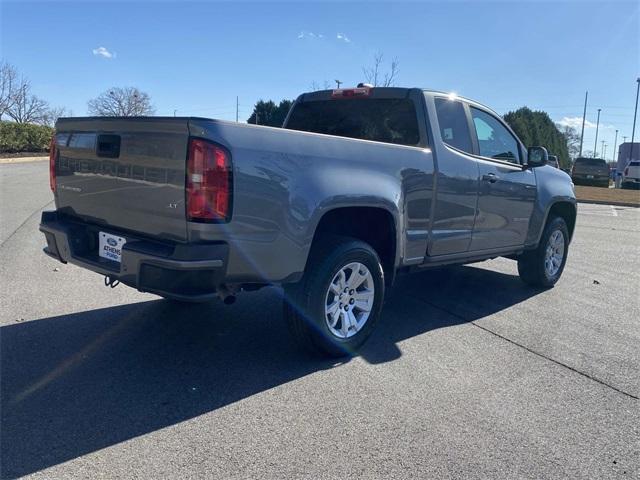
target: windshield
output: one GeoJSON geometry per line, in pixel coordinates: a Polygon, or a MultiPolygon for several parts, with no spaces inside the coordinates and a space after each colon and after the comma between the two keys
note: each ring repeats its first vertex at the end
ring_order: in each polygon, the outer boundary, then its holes
{"type": "Polygon", "coordinates": [[[419,134],[416,111],[413,102],[408,99],[357,99],[326,100],[296,103],[285,128],[325,134],[397,144],[414,145],[419,144],[419,134]]]}

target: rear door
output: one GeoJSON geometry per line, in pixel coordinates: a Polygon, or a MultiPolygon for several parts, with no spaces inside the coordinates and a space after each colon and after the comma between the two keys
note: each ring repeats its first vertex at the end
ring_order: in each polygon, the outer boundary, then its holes
{"type": "Polygon", "coordinates": [[[60,213],[101,226],[108,232],[110,228],[140,233],[147,236],[158,237],[169,240],[185,241],[187,237],[185,202],[185,176],[187,149],[189,134],[187,118],[81,118],[60,120],[56,126],[56,139],[59,155],[56,164],[57,187],[56,204],[60,213]]]}
{"type": "Polygon", "coordinates": [[[477,211],[470,250],[475,251],[524,245],[537,191],[535,173],[530,169],[523,169],[524,152],[519,142],[514,135],[498,117],[489,112],[474,106],[468,106],[474,147],[478,157],[478,165],[480,178],[477,211]]]}
{"type": "Polygon", "coordinates": [[[433,147],[436,151],[437,167],[436,192],[431,237],[426,254],[433,256],[467,252],[471,243],[474,224],[478,191],[478,161],[473,155],[473,146],[466,112],[462,102],[444,97],[427,97],[427,108],[435,110],[429,117],[437,119],[437,128],[433,125],[433,134],[441,140],[434,139],[433,147]]]}

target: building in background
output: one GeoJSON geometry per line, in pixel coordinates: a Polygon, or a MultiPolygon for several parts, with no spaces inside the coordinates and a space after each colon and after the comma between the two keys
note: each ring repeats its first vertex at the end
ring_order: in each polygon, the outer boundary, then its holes
{"type": "Polygon", "coordinates": [[[636,142],[633,143],[633,153],[631,150],[632,142],[626,142],[619,145],[616,166],[616,175],[614,179],[616,188],[620,188],[620,184],[622,176],[622,173],[629,162],[633,160],[640,160],[640,143],[636,142]]]}
{"type": "Polygon", "coordinates": [[[633,154],[633,158],[630,157],[631,153],[631,142],[626,142],[619,145],[617,162],[617,170],[622,171],[631,160],[640,160],[640,143],[634,142],[633,154]]]}

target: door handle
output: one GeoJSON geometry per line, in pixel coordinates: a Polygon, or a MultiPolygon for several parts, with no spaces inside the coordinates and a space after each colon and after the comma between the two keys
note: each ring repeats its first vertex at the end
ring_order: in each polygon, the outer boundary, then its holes
{"type": "Polygon", "coordinates": [[[487,181],[491,183],[495,183],[499,178],[496,174],[492,173],[490,173],[482,175],[482,179],[483,181],[487,181]]]}

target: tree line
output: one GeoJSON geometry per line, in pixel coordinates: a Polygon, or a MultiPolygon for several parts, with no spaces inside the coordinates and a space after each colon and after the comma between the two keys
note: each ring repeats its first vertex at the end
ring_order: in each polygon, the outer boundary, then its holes
{"type": "Polygon", "coordinates": [[[503,118],[527,147],[534,146],[544,146],[548,151],[550,155],[557,155],[560,168],[569,168],[571,164],[571,158],[575,158],[578,153],[580,139],[578,133],[572,127],[555,124],[545,111],[533,111],[527,107],[522,107],[516,110],[508,112],[503,118]]]}
{"type": "Polygon", "coordinates": [[[33,93],[30,80],[19,73],[15,67],[3,60],[0,64],[0,121],[6,115],[17,123],[24,124],[28,123],[47,126],[53,126],[58,117],[72,114],[65,107],[53,107],[46,101],[33,93]]]}
{"type": "MultiPolygon", "coordinates": [[[[6,115],[18,124],[30,124],[53,126],[58,117],[73,114],[64,107],[52,107],[48,102],[34,94],[29,79],[22,75],[9,62],[4,61],[0,62],[0,121],[6,115]]],[[[530,110],[527,106],[504,114],[504,119],[511,127],[526,146],[542,145],[546,147],[549,153],[557,156],[561,167],[568,168],[579,150],[579,135],[572,127],[555,124],[546,112],[530,110]]],[[[156,114],[150,95],[135,87],[112,87],[87,102],[88,115],[99,116],[148,116],[156,114]]],[[[247,123],[277,127],[281,127],[293,103],[293,100],[284,99],[278,102],[262,99],[257,101],[247,123]]],[[[381,52],[374,54],[372,65],[361,67],[366,82],[374,86],[393,86],[396,82],[400,64],[394,57],[388,68],[384,69],[384,56],[381,52]]],[[[315,81],[310,88],[315,91],[320,89],[315,81]]],[[[323,85],[325,90],[330,88],[330,83],[325,80],[323,85]]]]}

